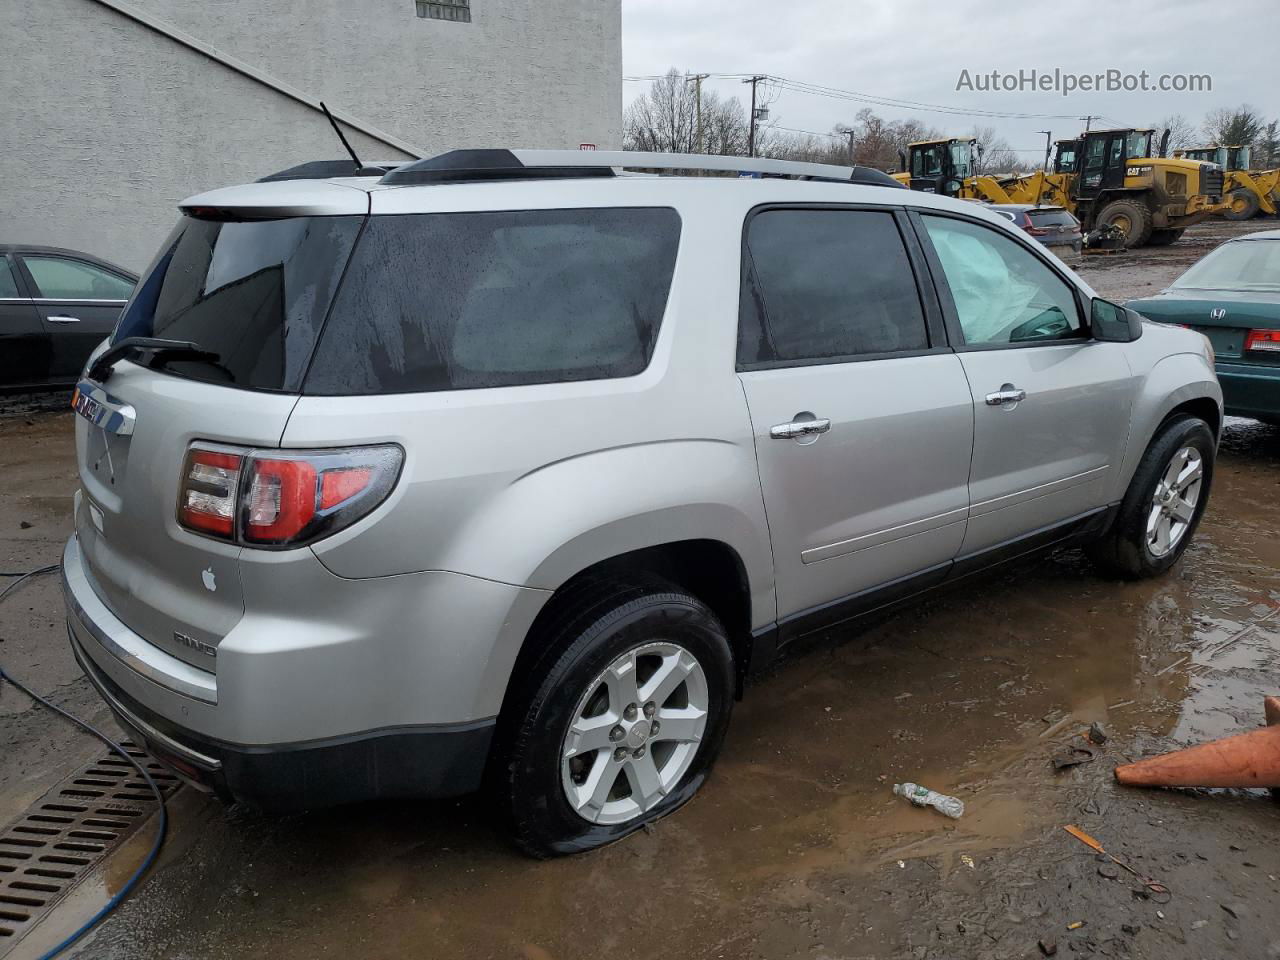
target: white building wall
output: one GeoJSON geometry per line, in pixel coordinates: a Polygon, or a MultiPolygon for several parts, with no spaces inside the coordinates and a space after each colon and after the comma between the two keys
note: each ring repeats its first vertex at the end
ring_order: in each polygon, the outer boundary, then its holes
{"type": "MultiPolygon", "coordinates": [[[[250,180],[305,160],[338,158],[344,154],[322,114],[93,0],[0,1],[0,242],[45,243],[84,250],[141,270],[172,225],[180,199],[212,187],[250,180]]],[[[621,0],[471,0],[472,23],[419,18],[413,0],[114,0],[209,46],[431,155],[457,146],[575,147],[584,141],[615,148],[621,140],[621,0]]],[[[406,155],[348,127],[345,132],[363,160],[388,160],[406,155]]]]}

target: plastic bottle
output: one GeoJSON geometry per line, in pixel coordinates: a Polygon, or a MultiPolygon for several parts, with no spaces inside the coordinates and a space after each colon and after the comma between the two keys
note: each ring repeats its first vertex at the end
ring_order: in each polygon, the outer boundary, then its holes
{"type": "Polygon", "coordinates": [[[930,806],[947,816],[956,819],[960,818],[964,811],[964,803],[959,798],[941,794],[920,785],[908,782],[894,785],[893,792],[908,799],[917,806],[930,806]]]}

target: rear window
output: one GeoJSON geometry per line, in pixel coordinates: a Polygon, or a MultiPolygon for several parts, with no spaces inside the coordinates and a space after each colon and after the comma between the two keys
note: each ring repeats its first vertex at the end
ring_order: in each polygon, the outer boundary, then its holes
{"type": "Polygon", "coordinates": [[[668,298],[679,240],[680,222],[675,210],[660,208],[596,208],[559,210],[371,216],[356,249],[312,363],[303,392],[314,395],[360,395],[452,390],[624,377],[641,373],[649,362],[668,298]]]}
{"type": "Polygon", "coordinates": [[[225,222],[184,217],[165,243],[118,324],[113,341],[132,335],[190,341],[219,355],[218,363],[171,360],[164,369],[176,375],[260,390],[298,392],[327,311],[364,218],[354,217],[302,217],[269,221],[225,222]]]}
{"type": "Polygon", "coordinates": [[[1032,210],[1026,212],[1033,225],[1040,228],[1065,226],[1070,227],[1076,224],[1075,218],[1067,210],[1032,210]]]}

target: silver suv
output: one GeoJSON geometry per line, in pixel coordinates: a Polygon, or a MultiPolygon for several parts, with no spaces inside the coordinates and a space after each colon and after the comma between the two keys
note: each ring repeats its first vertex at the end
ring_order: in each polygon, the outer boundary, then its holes
{"type": "Polygon", "coordinates": [[[801,638],[1050,545],[1085,544],[1106,573],[1133,578],[1163,573],[1186,549],[1208,500],[1222,409],[1208,341],[1190,330],[1151,324],[1102,299],[1007,220],[972,204],[903,190],[871,171],[753,159],[471,150],[383,170],[304,170],[191,198],[107,343],[92,357],[75,397],[81,490],[64,564],[71,641],[80,663],[125,727],[193,783],[270,809],[495,789],[519,845],[537,856],[579,851],[616,839],[681,806],[704,784],[744,683],[801,638]],[[633,175],[634,168],[747,172],[743,177],[633,175]]]}

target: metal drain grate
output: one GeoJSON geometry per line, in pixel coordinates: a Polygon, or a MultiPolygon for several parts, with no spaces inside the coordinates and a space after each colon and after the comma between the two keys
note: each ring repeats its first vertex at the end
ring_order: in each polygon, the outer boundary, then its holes
{"type": "MultiPolygon", "coordinates": [[[[158,808],[150,789],[130,764],[112,752],[62,781],[0,833],[0,957],[6,956],[105,856],[131,836],[158,808]]],[[[146,769],[167,798],[179,789],[182,781],[127,740],[120,745],[146,769]]]]}

